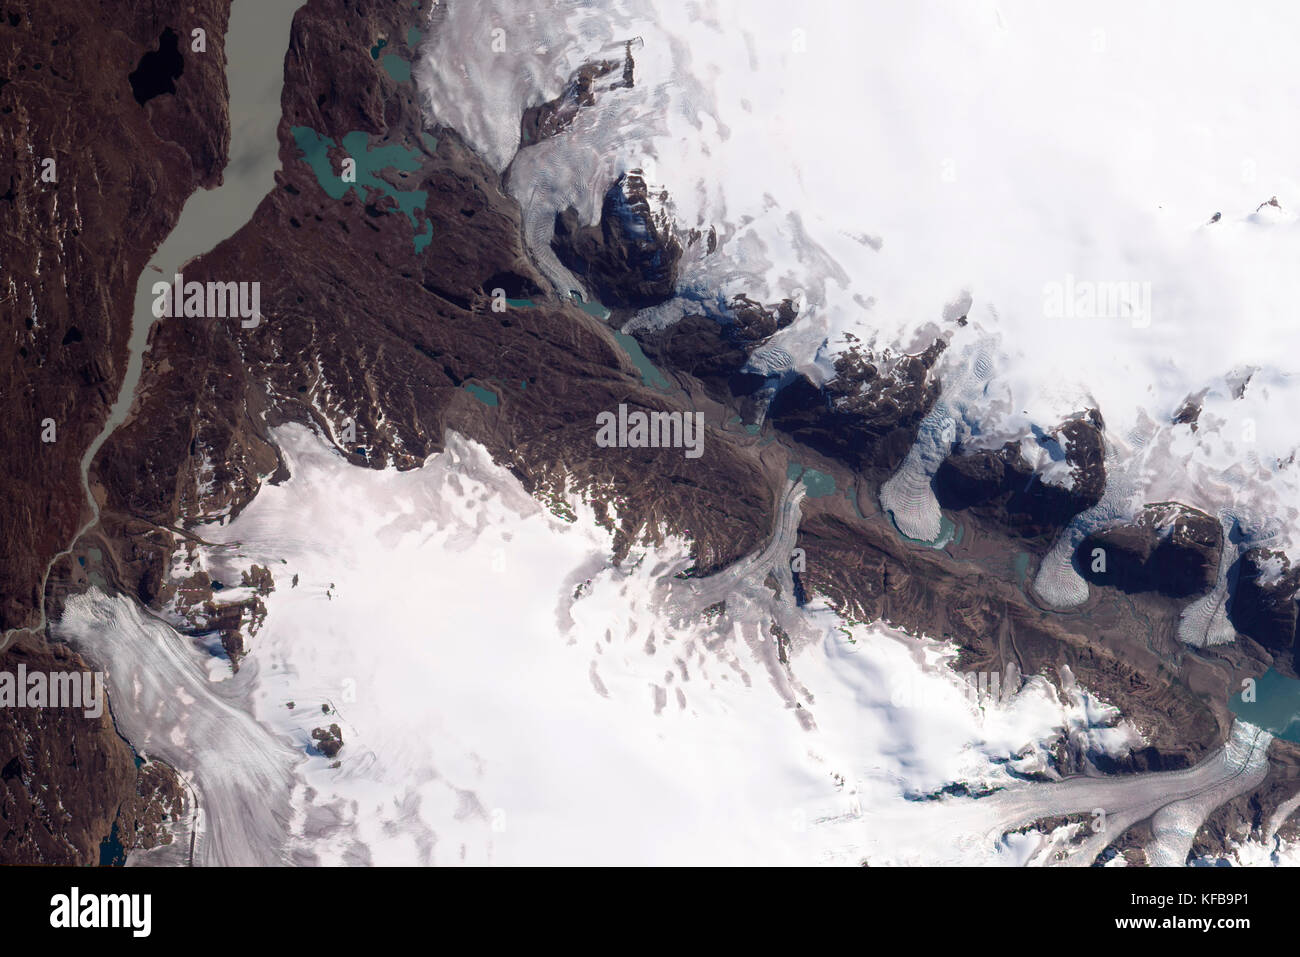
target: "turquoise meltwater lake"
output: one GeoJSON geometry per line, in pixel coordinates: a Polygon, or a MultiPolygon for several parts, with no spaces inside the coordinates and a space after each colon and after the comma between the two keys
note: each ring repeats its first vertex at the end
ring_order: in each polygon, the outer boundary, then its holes
{"type": "Polygon", "coordinates": [[[1243,690],[1233,694],[1229,702],[1230,710],[1241,719],[1266,730],[1285,740],[1300,743],[1300,681],[1285,676],[1271,668],[1255,682],[1253,701],[1243,701],[1243,690]]]}

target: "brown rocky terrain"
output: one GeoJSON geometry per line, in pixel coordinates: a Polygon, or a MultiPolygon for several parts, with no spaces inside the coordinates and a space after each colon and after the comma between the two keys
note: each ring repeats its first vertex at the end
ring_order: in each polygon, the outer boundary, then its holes
{"type": "MultiPolygon", "coordinates": [[[[138,768],[130,745],[116,733],[106,702],[102,715],[89,719],[81,707],[0,707],[0,864],[92,864],[100,861],[101,845],[112,833],[124,850],[152,847],[171,839],[163,823],[185,812],[186,802],[173,770],[155,762],[138,768]]],[[[48,643],[21,633],[5,652],[3,670],[13,673],[25,666],[26,673],[79,672],[89,675],[89,666],[66,646],[48,643]]]]}
{"type": "Polygon", "coordinates": [[[525,110],[521,122],[521,143],[526,146],[534,145],[561,132],[571,126],[581,110],[594,104],[601,91],[633,87],[635,80],[635,62],[632,55],[632,40],[624,44],[624,56],[623,60],[607,59],[587,63],[574,72],[562,94],[554,99],[525,110]],[[617,80],[606,79],[621,70],[617,80]]]}
{"type": "Polygon", "coordinates": [[[150,255],[172,227],[187,196],[198,187],[219,184],[229,138],[223,46],[228,4],[207,0],[176,17],[164,9],[109,4],[96,9],[17,2],[0,20],[0,154],[8,158],[4,191],[4,311],[17,340],[0,374],[0,395],[11,418],[4,435],[3,497],[14,505],[4,515],[6,546],[1,562],[0,631],[37,622],[41,579],[50,558],[67,546],[87,511],[78,473],[79,457],[102,425],[121,381],[136,281],[150,255]],[[188,70],[175,81],[175,93],[156,96],[144,105],[136,102],[128,76],[170,26],[189,35],[191,26],[205,28],[211,39],[207,52],[188,56],[188,70]],[[42,441],[46,420],[54,420],[54,441],[42,441]]]}
{"type": "Polygon", "coordinates": [[[1208,592],[1216,583],[1224,536],[1219,521],[1212,516],[1176,503],[1160,503],[1146,506],[1131,522],[1101,530],[1086,537],[1076,551],[1076,565],[1085,578],[1095,584],[1117,588],[1128,593],[1155,592],[1174,598],[1187,598],[1208,592]]]}
{"type": "Polygon", "coordinates": [[[966,512],[971,520],[986,521],[1015,533],[1030,546],[1047,547],[1075,515],[1100,502],[1105,489],[1103,422],[1097,410],[1090,410],[1037,437],[1038,445],[1055,450],[1069,467],[1070,485],[1043,482],[1021,454],[1019,443],[1009,443],[996,450],[968,451],[958,447],[944,460],[935,476],[933,488],[942,508],[966,512]]]}
{"type": "Polygon", "coordinates": [[[1292,668],[1300,668],[1296,657],[1300,652],[1296,647],[1297,617],[1297,594],[1300,590],[1300,568],[1292,566],[1288,557],[1279,551],[1255,547],[1244,552],[1236,569],[1237,585],[1227,609],[1229,620],[1238,632],[1255,640],[1277,654],[1280,659],[1292,658],[1292,668]]]}
{"type": "Polygon", "coordinates": [[[647,356],[658,366],[675,370],[690,376],[710,398],[721,403],[735,403],[745,423],[754,423],[766,413],[771,390],[766,376],[742,371],[754,349],[796,319],[798,309],[790,299],[765,306],[744,296],[735,296],[725,322],[703,315],[688,315],[660,330],[648,330],[637,334],[637,338],[647,356]]]}
{"type": "MultiPolygon", "coordinates": [[[[960,644],[962,668],[1060,675],[1067,666],[1087,688],[1122,708],[1151,743],[1113,772],[1186,766],[1223,741],[1230,722],[1228,692],[1269,665],[1263,637],[1196,651],[1177,641],[1178,604],[1138,588],[1095,587],[1086,605],[1065,612],[1043,607],[1025,587],[1051,536],[1104,490],[1102,423],[1090,413],[1064,423],[1053,435],[1076,472],[1072,490],[1037,483],[1013,449],[954,455],[939,486],[964,533],[938,550],[904,541],[876,503],[880,484],[899,466],[941,390],[933,371],[946,344],[940,339],[916,355],[879,354],[851,344],[824,385],[799,376],[774,395],[762,436],[724,427],[737,411],[750,423],[764,385],[739,373],[750,350],[795,319],[794,304],[733,300],[728,323],[700,316],[641,339],[671,387],[650,386],[608,326],[542,277],[523,249],[520,212],[495,173],[450,129],[426,129],[413,83],[393,78],[368,52],[377,37],[402,38],[428,15],[407,4],[310,0],[296,15],[286,61],[278,180],[243,229],[186,267],[186,279],[260,281],[263,322],[250,329],[231,319],[169,319],[156,324],[129,420],[107,440],[91,469],[102,520],[53,570],[44,596],[53,615],[66,595],[99,581],[156,608],[177,601],[220,632],[234,658],[251,633],[219,606],[211,579],[169,580],[171,559],[210,515],[238,511],[285,472],[269,429],[286,421],[306,422],[328,436],[356,467],[417,468],[452,429],[482,443],[538,497],[558,504],[560,492],[584,492],[616,531],[619,558],[633,541],[675,530],[692,538],[698,571],[721,569],[765,542],[790,460],[824,471],[838,491],[806,500],[798,539],[809,560],[798,584],[856,620],[884,620],[960,644]],[[622,405],[649,410],[701,410],[708,426],[704,456],[691,461],[672,449],[601,449],[593,443],[596,415],[622,405]],[[380,170],[381,186],[332,197],[298,145],[296,127],[330,140],[331,173],[341,171],[343,137],[360,130],[370,148],[399,148],[415,168],[380,170]],[[395,193],[426,194],[410,215],[396,212],[395,193]],[[497,287],[517,303],[493,309],[497,287]]],[[[176,75],[162,31],[172,22],[137,14],[135,42],[98,78],[118,91],[103,102],[104,114],[164,155],[134,216],[156,217],[130,232],[132,246],[94,254],[104,322],[79,324],[87,357],[98,357],[103,377],[78,385],[81,366],[56,362],[44,325],[47,365],[31,364],[73,397],[97,391],[100,411],[67,435],[92,437],[119,380],[131,291],[157,235],[162,236],[187,190],[213,179],[210,122],[201,141],[184,138],[197,115],[220,116],[223,91],[189,56],[176,75]],[[150,50],[159,81],[147,89],[126,79],[150,50]]],[[[681,244],[670,224],[654,217],[644,181],[630,173],[607,188],[601,222],[590,228],[560,214],[556,251],[610,306],[633,308],[672,296],[681,244]]],[[[44,564],[74,536],[82,507],[73,454],[64,481],[31,467],[12,500],[37,503],[17,518],[3,581],[25,584],[8,613],[14,622],[34,622],[44,564]],[[59,537],[49,517],[66,510],[59,537]]],[[[157,824],[175,809],[174,790],[132,775],[121,740],[116,751],[101,742],[107,789],[83,794],[84,835],[65,820],[46,825],[61,841],[29,844],[47,857],[66,845],[66,860],[83,860],[86,841],[129,818],[139,841],[159,840],[157,824]],[[156,800],[150,812],[133,803],[142,790],[156,800]]],[[[524,120],[536,137],[557,130],[610,70],[578,76],[563,102],[524,120]]],[[[117,193],[95,210],[101,224],[131,220],[117,193]]],[[[134,153],[132,142],[115,141],[105,171],[134,153]]],[[[34,406],[18,438],[33,443],[42,414],[34,406]]],[[[410,58],[415,50],[393,38],[386,50],[410,58]]],[[[1283,792],[1258,794],[1262,811],[1283,792]]],[[[317,740],[334,747],[334,726],[317,740]]],[[[208,57],[221,48],[214,27],[208,57]]],[[[67,288],[95,288],[73,276],[67,288]]]]}
{"type": "Polygon", "coordinates": [[[587,283],[602,304],[614,309],[625,308],[637,309],[662,303],[673,296],[677,283],[677,269],[683,248],[662,213],[652,212],[650,190],[639,169],[622,174],[605,192],[599,224],[592,226],[582,226],[576,210],[571,207],[556,216],[552,246],[561,262],[587,283]]]}
{"type": "MultiPolygon", "coordinates": [[[[13,671],[19,662],[57,662],[67,671],[87,668],[80,658],[22,630],[41,625],[43,576],[55,555],[67,548],[90,513],[80,480],[79,459],[104,422],[122,380],[136,280],[194,189],[219,184],[229,139],[223,42],[229,3],[197,0],[185,8],[119,3],[54,5],[13,0],[0,15],[0,229],[4,230],[0,299],[6,326],[14,331],[8,359],[0,366],[0,394],[8,424],[0,441],[6,466],[0,477],[4,546],[0,561],[0,670],[13,671]],[[168,30],[187,39],[197,27],[207,32],[207,52],[193,55],[180,43],[184,70],[142,104],[130,79],[168,30]]],[[[2,861],[31,863],[92,863],[120,810],[141,803],[133,754],[106,717],[96,723],[38,708],[0,712],[0,762],[7,768],[2,861]],[[57,793],[57,807],[38,797],[57,793]]],[[[159,838],[125,821],[118,837],[127,848],[159,838]]]]}
{"type": "Polygon", "coordinates": [[[876,355],[853,342],[835,360],[836,377],[819,387],[803,374],[775,395],[767,416],[774,428],[877,485],[890,477],[902,462],[914,442],[921,422],[939,396],[940,384],[931,371],[946,346],[946,340],[936,339],[926,350],[914,355],[876,355]]]}

